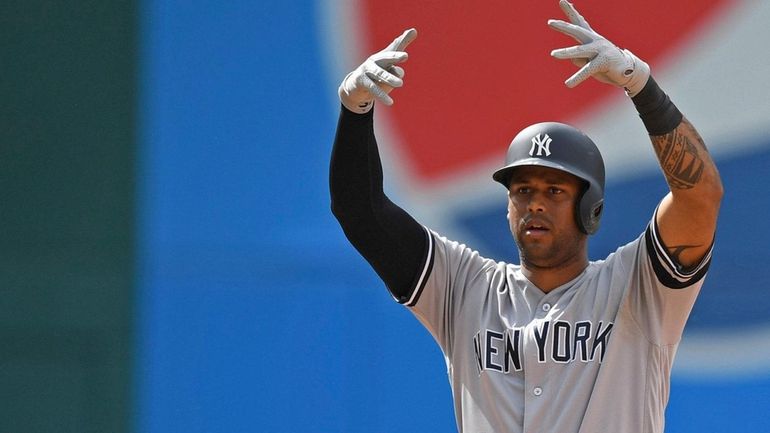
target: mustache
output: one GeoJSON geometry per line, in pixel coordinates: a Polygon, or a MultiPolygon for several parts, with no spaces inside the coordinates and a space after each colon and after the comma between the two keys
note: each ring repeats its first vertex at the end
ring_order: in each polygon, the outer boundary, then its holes
{"type": "Polygon", "coordinates": [[[523,229],[531,225],[536,225],[544,227],[549,229],[553,227],[553,223],[547,216],[541,215],[536,215],[528,214],[521,218],[519,223],[519,227],[523,229]]]}

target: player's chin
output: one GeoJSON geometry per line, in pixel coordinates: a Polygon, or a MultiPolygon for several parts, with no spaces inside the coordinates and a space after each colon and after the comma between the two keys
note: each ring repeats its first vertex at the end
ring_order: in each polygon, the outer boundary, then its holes
{"type": "Polygon", "coordinates": [[[540,233],[536,235],[529,233],[524,229],[516,233],[514,237],[522,259],[535,263],[546,263],[550,261],[552,257],[556,254],[553,237],[540,233]]]}
{"type": "Polygon", "coordinates": [[[542,240],[535,240],[523,238],[518,245],[522,256],[527,258],[529,262],[538,263],[544,263],[550,261],[556,253],[551,244],[542,240]]]}

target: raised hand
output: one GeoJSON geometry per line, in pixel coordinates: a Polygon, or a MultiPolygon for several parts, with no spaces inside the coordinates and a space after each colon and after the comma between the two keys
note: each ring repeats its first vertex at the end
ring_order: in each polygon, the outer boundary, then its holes
{"type": "Polygon", "coordinates": [[[565,84],[572,89],[590,76],[602,82],[625,88],[626,92],[633,97],[644,87],[650,75],[650,67],[628,50],[622,50],[604,37],[593,30],[583,16],[579,14],[572,4],[565,0],[560,0],[560,6],[571,23],[559,20],[548,20],[548,26],[575,39],[580,45],[552,50],[551,55],[558,59],[569,59],[581,68],[566,80],[565,84]]]}
{"type": "Polygon", "coordinates": [[[343,105],[351,111],[362,114],[371,110],[375,99],[387,105],[393,105],[393,99],[388,95],[393,89],[403,85],[404,70],[396,64],[407,61],[408,55],[404,50],[417,36],[417,31],[413,28],[407,30],[395,39],[384,49],[370,56],[363,63],[344,78],[339,88],[338,94],[343,105]]]}

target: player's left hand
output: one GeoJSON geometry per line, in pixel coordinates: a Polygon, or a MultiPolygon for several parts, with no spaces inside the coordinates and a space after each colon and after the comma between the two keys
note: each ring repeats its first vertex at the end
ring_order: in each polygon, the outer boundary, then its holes
{"type": "Polygon", "coordinates": [[[602,82],[625,88],[626,92],[632,97],[639,93],[646,83],[650,75],[650,69],[648,65],[628,50],[622,50],[592,29],[588,23],[567,0],[560,0],[559,4],[571,23],[559,20],[548,20],[548,26],[577,40],[581,45],[552,50],[551,55],[558,59],[569,59],[582,68],[564,82],[568,87],[573,88],[591,76],[602,82]]]}

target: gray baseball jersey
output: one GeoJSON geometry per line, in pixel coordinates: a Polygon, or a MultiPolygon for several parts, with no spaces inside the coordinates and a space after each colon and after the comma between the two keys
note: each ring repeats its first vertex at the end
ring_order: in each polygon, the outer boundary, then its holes
{"type": "Polygon", "coordinates": [[[685,272],[672,260],[659,237],[654,218],[639,238],[609,255],[605,260],[592,262],[577,278],[545,294],[523,276],[520,266],[486,259],[470,248],[427,230],[430,250],[419,282],[408,299],[401,299],[432,334],[444,353],[452,390],[459,432],[525,432],[529,433],[552,432],[663,432],[672,363],[685,324],[710,263],[711,250],[697,267],[685,272]]]}

